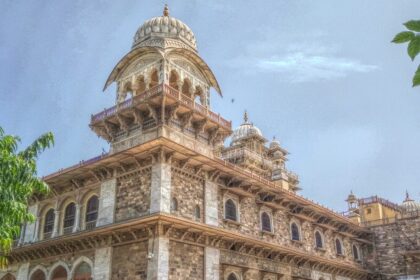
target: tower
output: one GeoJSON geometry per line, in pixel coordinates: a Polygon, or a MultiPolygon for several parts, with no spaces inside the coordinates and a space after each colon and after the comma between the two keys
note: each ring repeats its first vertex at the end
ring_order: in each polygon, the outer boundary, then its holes
{"type": "Polygon", "coordinates": [[[116,105],[92,116],[90,126],[95,133],[109,142],[111,146],[110,152],[114,153],[161,137],[166,137],[180,144],[193,146],[198,150],[202,151],[206,150],[207,155],[212,156],[214,145],[220,144],[231,132],[231,123],[212,111],[210,107],[210,88],[214,88],[221,97],[221,91],[216,78],[207,64],[199,55],[194,34],[186,24],[170,15],[168,7],[166,5],[162,16],[152,18],[146,21],[136,32],[131,50],[117,63],[105,83],[104,90],[113,83],[117,84],[116,105]]]}

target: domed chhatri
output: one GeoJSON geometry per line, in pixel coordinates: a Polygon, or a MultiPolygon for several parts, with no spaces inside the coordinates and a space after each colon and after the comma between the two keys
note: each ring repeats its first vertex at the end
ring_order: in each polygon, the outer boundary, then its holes
{"type": "Polygon", "coordinates": [[[260,138],[260,139],[265,141],[265,140],[260,129],[249,122],[248,118],[248,114],[246,110],[244,113],[244,121],[238,128],[234,130],[233,135],[232,133],[231,145],[234,145],[240,141],[240,140],[249,138],[253,137],[260,138]]]}
{"type": "Polygon", "coordinates": [[[420,203],[419,203],[414,200],[410,198],[408,191],[406,191],[406,197],[401,206],[403,212],[411,212],[420,211],[420,203]]]}
{"type": "Polygon", "coordinates": [[[139,27],[134,37],[134,41],[132,47],[133,49],[139,46],[155,46],[155,39],[166,38],[175,39],[181,41],[180,47],[185,45],[197,52],[196,40],[193,32],[186,24],[179,20],[169,15],[169,9],[167,5],[165,5],[163,16],[155,17],[145,21],[143,25],[139,27]]]}

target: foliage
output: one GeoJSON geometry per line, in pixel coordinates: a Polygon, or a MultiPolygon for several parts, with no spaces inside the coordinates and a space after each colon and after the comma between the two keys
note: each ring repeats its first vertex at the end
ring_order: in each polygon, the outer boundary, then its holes
{"type": "MultiPolygon", "coordinates": [[[[391,42],[399,44],[408,42],[407,52],[412,61],[413,61],[420,52],[420,20],[411,20],[403,24],[410,31],[404,31],[397,34],[391,42]]],[[[413,78],[413,87],[420,85],[420,64],[413,78]]]]}
{"type": "Polygon", "coordinates": [[[0,126],[0,224],[0,269],[7,267],[7,255],[10,253],[14,240],[20,236],[21,225],[27,222],[32,222],[36,219],[32,214],[28,213],[27,207],[28,199],[35,193],[48,193],[48,187],[37,175],[36,160],[41,152],[50,147],[54,144],[54,138],[52,133],[47,133],[38,138],[28,147],[22,151],[18,151],[19,137],[5,134],[3,129],[0,126]]]}

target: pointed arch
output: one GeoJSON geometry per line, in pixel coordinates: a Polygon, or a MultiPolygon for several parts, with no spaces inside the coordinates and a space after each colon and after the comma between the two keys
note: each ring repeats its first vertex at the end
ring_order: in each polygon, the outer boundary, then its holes
{"type": "Polygon", "coordinates": [[[62,233],[66,234],[72,232],[75,223],[76,215],[76,206],[75,202],[71,201],[66,205],[64,209],[64,213],[61,224],[62,224],[62,233]]]}
{"type": "Polygon", "coordinates": [[[90,269],[90,273],[92,274],[93,270],[93,264],[92,260],[85,256],[81,256],[73,263],[71,273],[70,272],[71,279],[77,280],[81,280],[90,279],[87,270],[83,270],[82,272],[84,272],[84,275],[78,275],[79,270],[81,265],[86,264],[88,265],[90,269]]]}
{"type": "Polygon", "coordinates": [[[318,248],[323,248],[324,246],[324,241],[322,240],[324,240],[323,236],[319,230],[316,230],[315,233],[315,247],[318,248]]]}
{"type": "Polygon", "coordinates": [[[228,275],[227,280],[238,280],[240,279],[236,273],[232,272],[228,275]]]}
{"type": "Polygon", "coordinates": [[[67,264],[64,262],[60,260],[55,263],[54,264],[50,269],[49,275],[48,278],[50,280],[65,280],[69,278],[70,272],[70,271],[67,264]]]}
{"type": "Polygon", "coordinates": [[[238,220],[237,209],[235,202],[231,199],[230,198],[226,200],[225,205],[225,219],[229,220],[236,221],[238,220]]]}
{"type": "Polygon", "coordinates": [[[192,92],[191,94],[192,84],[189,78],[184,78],[181,91],[182,93],[183,94],[191,98],[192,92]]]}
{"type": "Polygon", "coordinates": [[[343,252],[343,245],[341,239],[337,238],[336,237],[335,242],[336,254],[338,255],[342,255],[340,256],[344,255],[343,252]]]}
{"type": "Polygon", "coordinates": [[[291,239],[295,241],[300,241],[300,229],[297,223],[296,222],[292,222],[290,227],[291,229],[291,239]]]}
{"type": "Polygon", "coordinates": [[[271,232],[272,232],[271,217],[267,212],[262,212],[261,215],[261,227],[262,231],[271,232]]]}
{"type": "Polygon", "coordinates": [[[47,277],[48,273],[45,267],[41,265],[38,265],[34,267],[29,274],[28,280],[47,280],[47,277]]]}
{"type": "Polygon", "coordinates": [[[136,77],[135,82],[135,89],[136,89],[134,94],[135,96],[140,94],[146,90],[146,84],[144,75],[140,75],[136,77]]]}
{"type": "Polygon", "coordinates": [[[16,280],[16,278],[12,273],[8,273],[2,277],[1,280],[16,280]]]}
{"type": "Polygon", "coordinates": [[[94,194],[87,199],[85,209],[86,209],[84,219],[85,225],[85,229],[91,229],[95,227],[98,216],[99,206],[99,198],[98,196],[94,194]]]}

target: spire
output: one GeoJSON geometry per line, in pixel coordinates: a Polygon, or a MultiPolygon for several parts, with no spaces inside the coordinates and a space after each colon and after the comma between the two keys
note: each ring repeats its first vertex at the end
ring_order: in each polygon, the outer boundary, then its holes
{"type": "Polygon", "coordinates": [[[406,192],[406,197],[404,201],[404,202],[409,201],[413,201],[410,197],[407,189],[406,192]]]}
{"type": "Polygon", "coordinates": [[[166,3],[164,7],[163,14],[165,16],[169,16],[169,9],[167,4],[166,3]]]}
{"type": "Polygon", "coordinates": [[[244,112],[244,123],[248,123],[248,114],[246,109],[244,112]]]}

